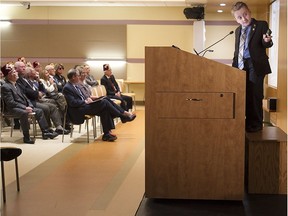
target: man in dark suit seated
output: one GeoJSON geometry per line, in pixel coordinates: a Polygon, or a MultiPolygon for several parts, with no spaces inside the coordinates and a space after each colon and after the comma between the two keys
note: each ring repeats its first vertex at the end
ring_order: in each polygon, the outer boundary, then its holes
{"type": "Polygon", "coordinates": [[[112,75],[112,70],[109,64],[104,64],[103,67],[104,74],[102,78],[101,79],[101,85],[104,85],[106,89],[107,95],[109,97],[115,99],[122,101],[121,102],[120,106],[125,110],[127,111],[130,109],[132,109],[132,97],[124,95],[121,94],[119,86],[116,80],[115,79],[114,75],[112,75]]]}
{"type": "Polygon", "coordinates": [[[107,100],[102,100],[94,101],[89,97],[85,97],[78,86],[79,82],[79,71],[76,69],[70,69],[67,74],[67,78],[70,80],[66,84],[63,89],[63,93],[66,99],[68,106],[67,112],[70,119],[72,123],[79,124],[83,124],[85,115],[96,115],[100,116],[104,134],[102,138],[103,141],[113,141],[117,139],[117,137],[111,133],[111,130],[116,128],[115,127],[113,119],[114,118],[119,116],[123,124],[127,122],[132,121],[137,117],[135,115],[126,111],[122,109],[117,109],[107,100]]]}
{"type": "Polygon", "coordinates": [[[17,81],[17,83],[21,89],[21,90],[26,96],[30,100],[34,107],[42,109],[47,122],[50,128],[51,133],[53,131],[52,126],[50,119],[51,119],[55,127],[56,127],[55,132],[59,134],[68,134],[70,131],[63,128],[62,123],[61,116],[59,111],[57,107],[57,103],[52,99],[46,99],[45,96],[46,91],[44,85],[39,79],[38,73],[36,72],[34,68],[30,67],[26,67],[22,62],[15,62],[14,66],[16,71],[18,72],[19,78],[17,81]]]}
{"type": "Polygon", "coordinates": [[[23,142],[29,144],[33,144],[36,142],[30,137],[29,132],[30,124],[28,118],[29,113],[35,112],[36,118],[42,131],[42,139],[52,139],[59,135],[54,132],[49,132],[48,127],[49,129],[47,122],[45,118],[42,110],[34,107],[28,98],[21,92],[20,88],[16,82],[18,78],[18,73],[12,67],[8,65],[4,65],[1,70],[5,77],[6,83],[1,86],[1,97],[5,105],[7,112],[16,116],[20,118],[20,124],[24,135],[23,142]]]}

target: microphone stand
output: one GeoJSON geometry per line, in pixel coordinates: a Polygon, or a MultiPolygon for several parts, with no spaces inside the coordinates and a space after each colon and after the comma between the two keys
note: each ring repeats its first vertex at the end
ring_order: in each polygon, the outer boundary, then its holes
{"type": "Polygon", "coordinates": [[[195,53],[199,56],[200,54],[204,52],[203,56],[202,54],[203,57],[208,50],[210,48],[216,44],[220,42],[225,39],[225,38],[231,34],[235,33],[233,32],[235,31],[232,31],[230,32],[221,39],[216,42],[205,49],[200,52],[198,52],[194,49],[193,49],[195,53]]]}
{"type": "Polygon", "coordinates": [[[202,56],[203,58],[206,53],[207,52],[214,52],[214,50],[205,50],[205,51],[202,56]]]}

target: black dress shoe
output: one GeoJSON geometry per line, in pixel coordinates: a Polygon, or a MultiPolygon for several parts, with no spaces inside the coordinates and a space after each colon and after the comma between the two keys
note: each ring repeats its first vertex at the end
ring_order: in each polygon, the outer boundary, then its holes
{"type": "Polygon", "coordinates": [[[52,133],[55,131],[51,128],[50,128],[46,130],[48,131],[46,132],[52,133]]]}
{"type": "Polygon", "coordinates": [[[111,142],[116,140],[118,138],[116,136],[112,136],[112,135],[108,133],[109,134],[105,134],[102,136],[102,140],[104,141],[108,141],[111,142]]]}
{"type": "Polygon", "coordinates": [[[63,134],[64,132],[65,135],[70,133],[70,131],[65,129],[56,129],[55,132],[59,134],[63,134]]]}
{"type": "Polygon", "coordinates": [[[71,131],[71,126],[72,125],[69,124],[65,125],[65,129],[71,131]]]}
{"type": "Polygon", "coordinates": [[[36,142],[34,140],[29,137],[24,137],[23,140],[24,143],[29,144],[33,144],[36,142]]]}
{"type": "Polygon", "coordinates": [[[258,127],[250,127],[246,128],[246,132],[250,133],[254,133],[262,130],[264,128],[260,126],[258,127]]]}
{"type": "Polygon", "coordinates": [[[12,128],[16,129],[20,129],[20,125],[14,125],[14,127],[12,128]]]}
{"type": "Polygon", "coordinates": [[[58,136],[58,133],[57,133],[53,131],[52,133],[48,131],[43,131],[42,136],[43,139],[45,140],[49,138],[49,139],[53,139],[58,136]]]}
{"type": "Polygon", "coordinates": [[[125,114],[122,118],[121,116],[121,122],[124,123],[133,121],[136,117],[136,116],[137,115],[133,114],[129,116],[125,116],[125,114]]]}

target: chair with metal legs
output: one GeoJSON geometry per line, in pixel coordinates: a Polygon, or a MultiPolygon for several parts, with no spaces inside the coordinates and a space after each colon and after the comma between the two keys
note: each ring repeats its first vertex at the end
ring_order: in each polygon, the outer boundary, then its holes
{"type": "Polygon", "coordinates": [[[17,186],[17,191],[20,191],[19,174],[18,167],[18,163],[17,158],[22,154],[22,150],[20,148],[8,147],[2,147],[0,148],[1,154],[1,166],[2,184],[3,200],[4,204],[6,202],[6,198],[5,181],[5,176],[4,163],[5,161],[9,161],[14,159],[15,161],[16,178],[17,186]]]}
{"type": "MultiPolygon", "coordinates": [[[[85,115],[85,118],[84,116],[87,132],[87,142],[88,144],[90,140],[89,139],[90,136],[89,131],[90,131],[89,126],[89,122],[90,118],[92,120],[93,134],[94,140],[97,136],[96,125],[96,115],[85,115]]],[[[70,138],[72,138],[74,129],[74,125],[79,125],[80,128],[81,124],[76,124],[71,121],[71,117],[70,119],[72,126],[70,134],[70,138]]],[[[67,109],[68,111],[68,106],[66,106],[65,109],[64,119],[63,124],[64,126],[66,123],[68,114],[67,109]]],[[[64,133],[63,131],[62,138],[62,142],[64,142],[64,133]]]]}
{"type": "MultiPolygon", "coordinates": [[[[7,119],[9,120],[11,124],[10,137],[14,136],[13,135],[14,123],[14,119],[18,119],[20,118],[11,113],[7,113],[7,110],[5,108],[5,104],[4,100],[1,99],[1,113],[0,118],[2,123],[5,119],[7,119]]],[[[36,137],[37,133],[37,128],[36,113],[34,112],[30,113],[29,112],[28,117],[29,119],[32,124],[33,134],[34,138],[36,137]]]]}

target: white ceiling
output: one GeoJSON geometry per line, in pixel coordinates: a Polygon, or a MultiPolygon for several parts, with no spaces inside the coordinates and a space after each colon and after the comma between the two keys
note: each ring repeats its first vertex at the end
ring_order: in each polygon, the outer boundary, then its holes
{"type": "MultiPolygon", "coordinates": [[[[227,5],[231,5],[237,1],[233,0],[109,0],[89,0],[85,1],[77,0],[63,0],[59,1],[53,0],[32,0],[28,1],[10,0],[2,0],[0,4],[9,5],[16,5],[21,6],[21,3],[26,2],[31,4],[31,6],[187,6],[203,4],[206,5],[214,5],[222,3],[226,3],[227,5]]],[[[261,4],[263,5],[270,0],[249,0],[249,5],[261,4]]]]}
{"type": "Polygon", "coordinates": [[[186,4],[185,0],[151,0],[153,1],[145,0],[125,0],[127,1],[119,0],[113,0],[109,1],[99,0],[90,0],[86,1],[76,0],[66,0],[58,1],[52,0],[48,1],[38,0],[23,1],[10,0],[6,1],[1,1],[2,4],[13,5],[17,5],[21,6],[21,2],[23,5],[23,3],[30,2],[31,6],[186,6],[186,4]]]}
{"type": "MultiPolygon", "coordinates": [[[[209,12],[215,11],[222,8],[218,5],[221,3],[226,3],[226,12],[228,10],[230,11],[231,6],[237,1],[233,0],[109,0],[78,0],[63,0],[59,1],[53,0],[32,0],[28,1],[10,0],[1,0],[0,3],[1,5],[20,6],[27,5],[29,2],[31,7],[38,6],[97,6],[143,6],[141,7],[158,6],[165,7],[176,6],[187,7],[192,6],[203,5],[208,13],[209,12]]],[[[272,0],[251,0],[247,3],[250,7],[254,7],[266,5],[272,0]]]]}

